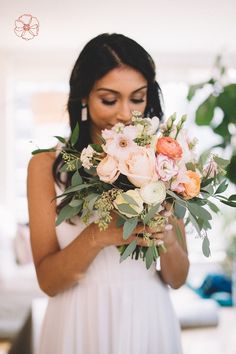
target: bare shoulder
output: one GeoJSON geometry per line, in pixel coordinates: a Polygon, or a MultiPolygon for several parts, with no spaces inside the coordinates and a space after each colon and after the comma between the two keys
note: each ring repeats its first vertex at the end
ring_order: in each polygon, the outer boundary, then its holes
{"type": "Polygon", "coordinates": [[[28,167],[28,172],[32,172],[36,170],[37,170],[37,172],[43,168],[52,168],[53,164],[55,160],[55,153],[53,152],[42,152],[44,153],[40,153],[33,156],[29,162],[28,167]]]}
{"type": "Polygon", "coordinates": [[[28,167],[28,184],[34,182],[39,183],[40,186],[44,182],[48,184],[54,184],[53,173],[53,166],[55,159],[55,153],[51,152],[46,152],[44,153],[40,153],[38,154],[33,156],[29,162],[28,167]]]}

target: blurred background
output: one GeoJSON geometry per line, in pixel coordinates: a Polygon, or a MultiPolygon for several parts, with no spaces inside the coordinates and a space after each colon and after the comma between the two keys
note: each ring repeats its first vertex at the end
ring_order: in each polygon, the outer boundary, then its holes
{"type": "MultiPolygon", "coordinates": [[[[66,104],[68,95],[68,83],[70,72],[79,53],[88,40],[103,32],[115,32],[124,34],[139,42],[152,56],[157,66],[157,79],[163,91],[166,117],[176,111],[178,115],[188,113],[187,126],[192,137],[198,137],[198,154],[217,145],[216,151],[220,156],[231,160],[229,175],[230,179],[229,192],[235,194],[236,172],[236,58],[235,23],[236,2],[232,0],[221,2],[210,0],[191,1],[151,0],[108,1],[102,0],[96,2],[91,0],[45,1],[25,0],[8,2],[0,0],[0,197],[0,354],[6,353],[11,347],[11,353],[33,353],[36,347],[45,304],[45,297],[38,288],[32,263],[29,241],[26,189],[27,166],[32,150],[51,146],[56,143],[53,135],[68,135],[66,104]],[[15,32],[15,20],[25,14],[34,17],[35,28],[31,39],[27,40],[22,37],[22,31],[15,32]],[[220,102],[214,99],[224,92],[220,102]]],[[[236,291],[236,230],[235,225],[236,213],[233,209],[220,205],[221,213],[214,218],[209,236],[211,244],[211,256],[207,258],[202,255],[201,241],[189,228],[187,237],[191,266],[188,281],[185,287],[171,294],[182,328],[184,354],[219,353],[236,354],[236,341],[231,331],[236,325],[236,291]]]]}

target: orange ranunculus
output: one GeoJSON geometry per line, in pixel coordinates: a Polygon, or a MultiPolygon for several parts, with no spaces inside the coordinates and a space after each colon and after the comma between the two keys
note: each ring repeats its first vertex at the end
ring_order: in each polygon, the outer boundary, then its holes
{"type": "Polygon", "coordinates": [[[176,159],[180,159],[182,156],[183,151],[179,143],[174,139],[170,137],[162,137],[157,140],[156,149],[157,153],[159,153],[168,156],[169,158],[176,159]]]}
{"type": "Polygon", "coordinates": [[[189,181],[183,183],[184,189],[184,190],[182,193],[183,197],[186,199],[191,199],[198,195],[200,191],[200,184],[201,182],[200,177],[196,172],[189,170],[186,171],[186,176],[188,177],[189,181]]]}

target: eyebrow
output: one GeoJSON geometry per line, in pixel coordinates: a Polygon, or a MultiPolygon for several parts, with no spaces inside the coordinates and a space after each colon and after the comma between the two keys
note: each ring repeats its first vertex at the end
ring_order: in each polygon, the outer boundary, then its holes
{"type": "MultiPolygon", "coordinates": [[[[95,91],[107,91],[112,93],[119,94],[120,92],[107,88],[100,88],[95,91]]],[[[145,88],[147,88],[147,85],[143,86],[133,91],[132,94],[137,92],[145,88]]]]}

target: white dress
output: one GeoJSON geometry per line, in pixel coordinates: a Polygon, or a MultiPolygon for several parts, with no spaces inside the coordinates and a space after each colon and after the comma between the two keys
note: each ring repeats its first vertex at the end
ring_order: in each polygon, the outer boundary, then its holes
{"type": "MultiPolygon", "coordinates": [[[[120,255],[115,246],[110,246],[103,249],[96,257],[79,283],[67,290],[49,299],[47,308],[43,323],[38,354],[178,354],[182,353],[181,347],[179,323],[173,310],[168,291],[168,287],[161,282],[154,264],[148,271],[143,260],[126,259],[123,263],[119,263],[120,255]]],[[[56,228],[58,242],[62,249],[75,239],[85,226],[81,221],[74,226],[64,222],[56,228]]]]}

